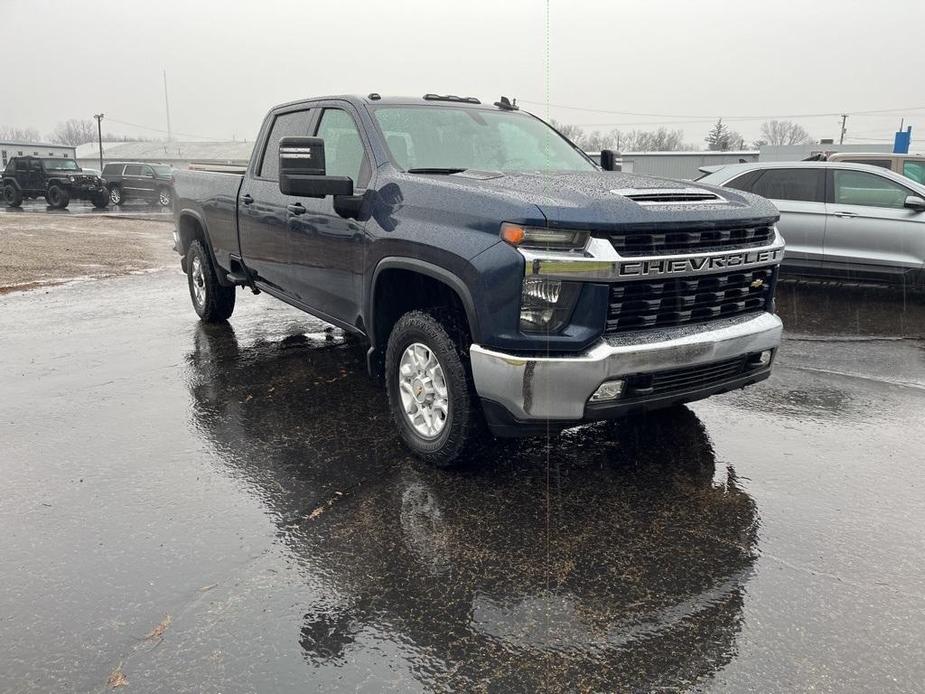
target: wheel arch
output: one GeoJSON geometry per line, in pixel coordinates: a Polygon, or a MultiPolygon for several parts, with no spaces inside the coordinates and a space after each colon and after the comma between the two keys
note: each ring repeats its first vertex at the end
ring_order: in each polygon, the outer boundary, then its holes
{"type": "Polygon", "coordinates": [[[467,284],[456,274],[445,268],[421,259],[402,257],[386,257],[379,262],[373,272],[367,299],[365,321],[367,335],[370,341],[370,348],[367,356],[369,372],[376,377],[382,372],[384,350],[392,327],[399,317],[410,309],[430,307],[434,304],[418,294],[400,293],[400,299],[388,295],[388,289],[397,287],[424,283],[432,289],[442,287],[447,294],[440,298],[440,291],[429,294],[426,298],[444,299],[455,300],[466,320],[469,336],[474,343],[480,341],[481,333],[474,301],[467,284]]]}
{"type": "Polygon", "coordinates": [[[177,249],[181,256],[181,265],[186,272],[186,260],[189,248],[193,241],[200,240],[204,246],[214,267],[217,269],[216,273],[220,284],[228,286],[229,284],[221,272],[217,263],[206,223],[202,215],[192,209],[184,209],[178,214],[177,223],[177,231],[180,247],[177,249]]]}

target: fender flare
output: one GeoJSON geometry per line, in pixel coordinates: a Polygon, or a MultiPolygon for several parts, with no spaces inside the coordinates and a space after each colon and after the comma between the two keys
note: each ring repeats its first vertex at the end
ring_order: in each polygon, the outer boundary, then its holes
{"type": "Polygon", "coordinates": [[[18,191],[22,192],[23,190],[22,186],[18,182],[15,177],[3,177],[2,182],[2,186],[4,187],[8,184],[12,184],[18,191]]]}
{"type": "Polygon", "coordinates": [[[469,330],[473,343],[479,343],[481,338],[480,328],[474,302],[469,288],[459,276],[440,266],[420,259],[398,256],[388,256],[381,259],[374,269],[368,291],[366,321],[367,334],[371,344],[371,349],[378,349],[380,345],[375,344],[375,315],[373,309],[375,305],[375,290],[380,273],[387,269],[401,269],[419,273],[442,282],[455,291],[463,305],[469,325],[469,330]]]}
{"type": "MultiPolygon", "coordinates": [[[[211,241],[211,239],[205,219],[200,213],[193,209],[188,208],[184,208],[177,213],[177,230],[179,235],[180,225],[184,217],[189,217],[195,220],[199,225],[202,230],[205,241],[206,248],[214,267],[218,267],[211,241]]],[[[228,286],[224,277],[221,272],[217,272],[219,283],[224,286],[228,286]]],[[[186,254],[181,255],[181,263],[185,271],[185,262],[186,254]]]]}

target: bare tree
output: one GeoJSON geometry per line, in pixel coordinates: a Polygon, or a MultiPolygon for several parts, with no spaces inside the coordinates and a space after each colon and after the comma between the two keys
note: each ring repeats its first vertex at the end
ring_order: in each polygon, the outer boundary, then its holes
{"type": "Polygon", "coordinates": [[[620,143],[619,150],[626,151],[644,152],[649,151],[688,151],[694,148],[690,145],[684,142],[683,130],[671,130],[661,127],[651,131],[642,131],[636,130],[625,132],[614,131],[620,143]]]}
{"type": "Polygon", "coordinates": [[[23,128],[12,126],[0,126],[0,140],[19,142],[38,142],[40,136],[38,131],[33,128],[23,128]]]}
{"type": "Polygon", "coordinates": [[[97,130],[96,123],[91,119],[82,120],[80,119],[70,119],[58,124],[53,132],[50,136],[51,141],[57,143],[74,146],[97,141],[97,130]]]}
{"type": "Polygon", "coordinates": [[[559,122],[553,119],[550,119],[550,124],[564,136],[580,147],[583,147],[582,142],[584,140],[585,136],[583,129],[579,126],[559,122]]]}
{"type": "Polygon", "coordinates": [[[761,126],[761,132],[762,138],[768,145],[794,145],[805,144],[813,141],[809,133],[800,125],[792,121],[785,121],[772,120],[764,122],[761,126]]]}

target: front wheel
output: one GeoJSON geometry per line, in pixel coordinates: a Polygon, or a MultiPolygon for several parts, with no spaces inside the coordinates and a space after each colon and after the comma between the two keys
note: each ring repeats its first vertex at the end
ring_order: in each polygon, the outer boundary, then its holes
{"type": "Polygon", "coordinates": [[[123,199],[122,192],[120,187],[115,185],[110,188],[109,193],[109,201],[114,205],[120,205],[123,199]]]}
{"type": "Polygon", "coordinates": [[[53,184],[48,189],[46,195],[46,201],[51,208],[56,209],[62,209],[67,207],[69,203],[69,195],[68,191],[59,185],[53,184]]]}
{"type": "Polygon", "coordinates": [[[170,189],[166,188],[161,188],[158,193],[158,203],[163,207],[170,208],[173,202],[173,197],[170,189]]]}
{"type": "Polygon", "coordinates": [[[209,254],[199,241],[192,241],[187,254],[188,282],[190,294],[195,311],[203,321],[210,323],[219,323],[225,321],[232,315],[235,304],[235,286],[227,287],[220,284],[209,254]]]}
{"type": "Polygon", "coordinates": [[[98,209],[105,209],[108,205],[110,201],[109,194],[104,190],[95,196],[92,201],[95,208],[98,209]]]}
{"type": "Polygon", "coordinates": [[[460,344],[451,337],[446,327],[452,322],[419,310],[403,315],[394,326],[386,348],[385,373],[390,410],[404,443],[417,456],[440,467],[448,467],[457,461],[466,446],[481,436],[481,425],[460,344]]]}

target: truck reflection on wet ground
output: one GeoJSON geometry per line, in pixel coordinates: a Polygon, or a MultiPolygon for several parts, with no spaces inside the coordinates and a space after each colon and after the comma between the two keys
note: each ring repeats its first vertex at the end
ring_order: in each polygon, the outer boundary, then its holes
{"type": "Polygon", "coordinates": [[[284,337],[240,345],[231,326],[197,326],[188,365],[195,426],[211,441],[234,474],[247,478],[273,511],[286,545],[329,568],[331,588],[350,600],[319,604],[305,615],[299,641],[309,664],[320,669],[344,667],[357,645],[371,639],[405,643],[420,656],[423,680],[436,689],[474,690],[489,681],[497,691],[564,690],[578,680],[592,689],[644,689],[686,686],[705,678],[732,658],[741,617],[742,595],[756,555],[758,517],[754,501],[738,484],[732,464],[717,467],[712,445],[700,420],[684,407],[659,416],[579,428],[551,441],[506,441],[484,447],[461,473],[438,472],[407,458],[399,446],[380,389],[366,378],[363,349],[326,335],[284,337]]]}

